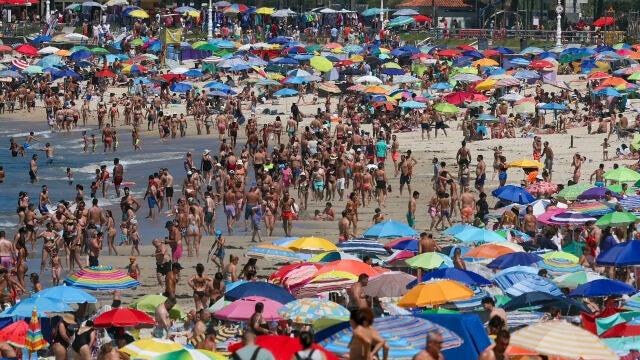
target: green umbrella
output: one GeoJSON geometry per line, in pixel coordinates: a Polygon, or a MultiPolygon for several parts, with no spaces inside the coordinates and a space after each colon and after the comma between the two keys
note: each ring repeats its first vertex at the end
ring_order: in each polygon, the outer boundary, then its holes
{"type": "Polygon", "coordinates": [[[310,64],[313,68],[318,70],[322,72],[327,72],[333,69],[333,65],[330,60],[329,60],[325,57],[319,56],[315,56],[310,59],[310,64]]]}
{"type": "Polygon", "coordinates": [[[513,109],[515,113],[522,114],[531,114],[535,113],[535,105],[537,104],[530,102],[523,102],[523,103],[516,105],[513,109]]]}
{"type": "Polygon", "coordinates": [[[614,184],[606,186],[606,188],[612,191],[613,192],[620,194],[622,191],[622,185],[620,184],[614,184]]]}
{"type": "Polygon", "coordinates": [[[83,50],[88,51],[90,51],[90,49],[85,46],[77,45],[79,46],[75,46],[70,49],[69,50],[70,53],[72,53],[83,50]]]}
{"type": "Polygon", "coordinates": [[[638,217],[631,213],[626,211],[620,212],[617,211],[612,213],[607,214],[598,219],[595,225],[601,227],[613,227],[623,225],[628,225],[637,221],[638,217]]]}
{"type": "Polygon", "coordinates": [[[428,252],[413,257],[404,261],[413,268],[430,269],[436,269],[440,267],[445,260],[437,253],[433,252],[428,252]]]}
{"type": "Polygon", "coordinates": [[[628,312],[621,312],[602,318],[598,318],[595,320],[597,333],[601,334],[609,329],[614,326],[631,320],[640,316],[640,312],[636,311],[630,311],[628,312]]]}
{"type": "Polygon", "coordinates": [[[420,314],[459,314],[460,312],[453,310],[439,307],[439,308],[425,310],[420,314]]]}
{"type": "Polygon", "coordinates": [[[321,46],[317,44],[315,44],[311,45],[305,46],[305,51],[306,49],[307,53],[312,53],[321,50],[321,46]]]}
{"type": "Polygon", "coordinates": [[[444,113],[446,113],[455,114],[459,112],[459,108],[456,106],[452,104],[446,103],[440,103],[435,105],[434,109],[439,112],[444,113]]]}
{"type": "Polygon", "coordinates": [[[631,80],[640,80],[640,72],[637,72],[632,74],[626,79],[631,80]]]}
{"type": "Polygon", "coordinates": [[[43,72],[43,68],[39,66],[33,65],[32,65],[22,70],[22,73],[33,74],[40,74],[43,72]]]}
{"type": "Polygon", "coordinates": [[[557,197],[567,200],[577,200],[577,197],[585,191],[590,189],[595,186],[591,184],[583,183],[581,184],[577,184],[566,187],[560,191],[557,195],[557,197]]]}
{"type": "MultiPolygon", "coordinates": [[[[144,296],[131,304],[130,303],[130,308],[139,310],[144,312],[148,314],[155,314],[157,306],[165,302],[167,298],[161,295],[153,294],[144,296]]],[[[170,318],[175,319],[186,319],[186,314],[180,306],[176,304],[169,312],[170,318]]]]}
{"type": "Polygon", "coordinates": [[[111,53],[106,49],[101,47],[98,47],[91,49],[91,51],[94,54],[107,54],[111,53]]]}
{"type": "Polygon", "coordinates": [[[640,173],[628,168],[624,167],[620,167],[620,168],[603,173],[603,179],[619,182],[635,182],[640,180],[640,173]]]}
{"type": "Polygon", "coordinates": [[[581,285],[589,282],[595,280],[604,278],[602,276],[592,271],[580,271],[573,273],[568,273],[564,275],[552,279],[552,282],[560,288],[566,288],[573,289],[581,285]]]}
{"type": "Polygon", "coordinates": [[[582,255],[582,248],[585,244],[584,243],[574,242],[570,242],[562,246],[563,250],[563,252],[566,252],[574,255],[578,257],[582,255]]]}
{"type": "Polygon", "coordinates": [[[214,51],[218,50],[218,47],[213,44],[207,43],[205,43],[194,48],[198,50],[209,51],[214,51]]]}
{"type": "Polygon", "coordinates": [[[141,38],[139,38],[131,41],[130,44],[131,45],[135,47],[136,46],[141,46],[145,43],[144,42],[141,38]]]}

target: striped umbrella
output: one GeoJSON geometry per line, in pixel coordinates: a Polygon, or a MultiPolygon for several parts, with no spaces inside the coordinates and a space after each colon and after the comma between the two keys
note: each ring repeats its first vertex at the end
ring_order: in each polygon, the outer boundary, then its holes
{"type": "Polygon", "coordinates": [[[254,258],[263,259],[274,262],[294,262],[305,261],[312,257],[310,254],[305,254],[292,251],[288,248],[274,245],[261,245],[250,248],[247,252],[247,256],[254,258]]]}
{"type": "MultiPolygon", "coordinates": [[[[620,200],[619,202],[625,210],[629,211],[633,211],[632,210],[640,207],[640,196],[630,196],[630,197],[620,200]]],[[[640,212],[631,212],[635,215],[640,215],[640,212]]]]}
{"type": "MultiPolygon", "coordinates": [[[[424,348],[425,335],[431,331],[438,331],[442,336],[443,340],[442,349],[448,349],[455,348],[461,345],[463,341],[458,334],[446,328],[427,320],[411,316],[404,316],[391,316],[378,318],[375,322],[375,327],[384,338],[390,346],[389,355],[389,359],[399,360],[410,359],[424,348]]],[[[349,344],[353,335],[351,327],[347,327],[339,332],[318,343],[330,351],[337,354],[345,354],[349,353],[349,344]]]]}
{"type": "Polygon", "coordinates": [[[551,223],[558,225],[564,225],[566,226],[579,224],[583,224],[589,221],[596,221],[597,219],[581,213],[574,211],[567,211],[562,213],[554,215],[549,219],[551,223]]]}
{"type": "Polygon", "coordinates": [[[79,271],[64,280],[65,284],[91,290],[117,290],[134,288],[140,286],[139,282],[120,270],[114,269],[110,266],[99,266],[86,268],[79,271]]]}
{"type": "Polygon", "coordinates": [[[249,321],[257,304],[261,302],[264,306],[263,318],[267,321],[277,321],[281,319],[277,312],[283,305],[283,304],[277,301],[259,296],[249,296],[244,298],[238,299],[232,302],[215,313],[214,317],[222,320],[233,321],[249,321]]]}
{"type": "Polygon", "coordinates": [[[20,59],[14,59],[11,61],[12,65],[21,70],[23,70],[29,67],[29,63],[20,59]]]}
{"type": "Polygon", "coordinates": [[[323,82],[325,83],[318,84],[317,87],[320,90],[322,90],[329,93],[337,94],[341,93],[341,91],[338,87],[338,86],[333,83],[323,82]]]}
{"type": "Polygon", "coordinates": [[[557,184],[552,183],[548,182],[544,182],[540,181],[541,182],[536,182],[526,187],[526,191],[532,194],[553,194],[557,192],[558,188],[557,184]]]}
{"type": "Polygon", "coordinates": [[[327,251],[314,256],[307,261],[314,264],[319,262],[326,263],[338,260],[361,260],[357,256],[349,254],[343,251],[327,251]]]}
{"type": "Polygon", "coordinates": [[[595,335],[579,327],[570,324],[564,321],[557,320],[538,323],[527,327],[517,331],[511,335],[510,344],[535,351],[540,354],[544,355],[569,359],[596,359],[600,360],[613,359],[618,359],[617,355],[595,335]]]}
{"type": "Polygon", "coordinates": [[[316,297],[322,293],[334,291],[341,291],[349,289],[356,281],[352,278],[342,277],[336,277],[332,278],[325,278],[323,279],[305,283],[299,283],[289,288],[291,292],[297,299],[308,297],[316,297]]]}
{"type": "Polygon", "coordinates": [[[571,209],[573,211],[579,212],[586,215],[591,216],[601,216],[612,212],[615,210],[602,203],[598,202],[587,202],[585,203],[572,204],[571,209]]]}
{"type": "Polygon", "coordinates": [[[123,352],[127,354],[132,358],[137,359],[151,359],[157,356],[167,353],[184,349],[182,345],[173,341],[169,340],[154,338],[147,338],[138,340],[120,349],[123,352]]]}
{"type": "Polygon", "coordinates": [[[34,307],[28,329],[26,339],[24,346],[24,349],[28,350],[30,359],[32,353],[34,353],[43,348],[48,347],[48,342],[44,339],[38,317],[38,313],[34,307]]]}
{"type": "Polygon", "coordinates": [[[583,193],[587,190],[594,187],[594,185],[586,183],[580,183],[582,184],[577,184],[566,187],[558,193],[557,197],[567,200],[577,200],[577,197],[583,193]]]}
{"type": "Polygon", "coordinates": [[[580,271],[584,269],[581,265],[566,259],[558,258],[549,258],[538,262],[537,265],[539,268],[543,268],[548,270],[553,276],[558,276],[562,275],[566,273],[571,273],[580,271]]]}
{"type": "Polygon", "coordinates": [[[275,273],[269,277],[269,281],[277,285],[282,285],[287,288],[291,286],[311,278],[323,266],[319,264],[305,263],[294,264],[283,266],[275,273]]]}
{"type": "Polygon", "coordinates": [[[160,356],[153,357],[153,360],[224,360],[228,359],[224,355],[219,353],[201,349],[182,349],[175,351],[171,352],[159,355],[160,356]]]}
{"type": "Polygon", "coordinates": [[[381,244],[375,240],[367,239],[354,239],[344,242],[338,243],[338,247],[343,251],[347,253],[368,254],[388,255],[388,252],[384,245],[381,244]]]}
{"type": "Polygon", "coordinates": [[[310,298],[306,298],[293,301],[283,306],[278,310],[278,314],[283,318],[292,320],[297,323],[312,324],[317,320],[324,318],[334,318],[332,319],[348,318],[350,313],[346,308],[332,301],[322,299],[310,298]]]}
{"type": "Polygon", "coordinates": [[[555,296],[562,296],[563,294],[558,287],[549,280],[537,275],[535,275],[522,280],[512,286],[505,291],[509,296],[515,297],[527,293],[535,291],[539,291],[543,292],[548,293],[555,296]]]}
{"type": "Polygon", "coordinates": [[[505,291],[521,281],[531,278],[537,277],[538,269],[530,266],[515,266],[510,268],[503,270],[499,272],[493,277],[492,281],[498,285],[498,287],[505,291]]]}

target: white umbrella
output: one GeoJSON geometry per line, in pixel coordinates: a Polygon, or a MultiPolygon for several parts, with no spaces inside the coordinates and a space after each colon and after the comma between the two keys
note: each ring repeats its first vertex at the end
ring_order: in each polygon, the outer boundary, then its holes
{"type": "Polygon", "coordinates": [[[53,54],[59,51],[60,49],[56,47],[50,46],[48,46],[39,50],[38,49],[38,53],[44,55],[53,54]]]}
{"type": "Polygon", "coordinates": [[[421,80],[413,76],[405,74],[406,75],[395,76],[393,80],[394,85],[395,84],[404,83],[415,83],[420,81],[421,80]]]}
{"type": "Polygon", "coordinates": [[[416,11],[412,9],[406,8],[407,9],[402,9],[398,10],[391,15],[393,16],[408,16],[419,15],[419,12],[416,11]]]}
{"type": "Polygon", "coordinates": [[[517,101],[525,97],[517,93],[510,93],[501,97],[502,100],[509,101],[517,101]]]}
{"type": "Polygon", "coordinates": [[[415,276],[399,271],[391,271],[389,272],[385,272],[370,278],[365,290],[365,294],[374,297],[397,297],[405,295],[408,292],[407,285],[416,279],[415,276]]]}
{"type": "Polygon", "coordinates": [[[364,76],[357,78],[354,82],[358,84],[366,83],[375,84],[380,84],[384,83],[378,78],[374,76],[369,75],[365,75],[367,76],[364,76]]]}
{"type": "Polygon", "coordinates": [[[325,8],[321,10],[320,9],[319,13],[326,14],[333,14],[339,12],[337,11],[329,8],[325,8]]]}
{"type": "Polygon", "coordinates": [[[125,4],[128,4],[128,0],[110,0],[105,3],[104,2],[104,6],[113,6],[125,4]]]}
{"type": "Polygon", "coordinates": [[[270,16],[273,17],[287,17],[295,15],[297,13],[289,9],[281,9],[276,11],[270,16]]]}
{"type": "Polygon", "coordinates": [[[189,71],[190,70],[185,67],[178,67],[173,69],[169,72],[172,74],[183,74],[189,71]]]}
{"type": "Polygon", "coordinates": [[[83,41],[88,40],[88,37],[84,35],[76,33],[70,33],[66,35],[64,35],[64,39],[65,38],[72,41],[83,41]]]}

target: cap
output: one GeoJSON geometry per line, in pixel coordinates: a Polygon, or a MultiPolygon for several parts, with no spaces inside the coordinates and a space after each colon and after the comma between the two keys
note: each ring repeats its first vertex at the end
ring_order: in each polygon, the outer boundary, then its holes
{"type": "Polygon", "coordinates": [[[171,227],[175,225],[174,224],[172,221],[167,221],[165,224],[165,228],[171,227]]]}
{"type": "Polygon", "coordinates": [[[216,231],[215,235],[217,236],[215,237],[219,237],[223,234],[222,233],[219,229],[218,231],[216,231]]]}
{"type": "Polygon", "coordinates": [[[187,176],[189,176],[193,175],[193,172],[192,171],[188,171],[187,174],[187,176]]]}
{"type": "Polygon", "coordinates": [[[539,173],[536,177],[536,179],[540,180],[544,180],[543,176],[540,174],[539,173]]]}

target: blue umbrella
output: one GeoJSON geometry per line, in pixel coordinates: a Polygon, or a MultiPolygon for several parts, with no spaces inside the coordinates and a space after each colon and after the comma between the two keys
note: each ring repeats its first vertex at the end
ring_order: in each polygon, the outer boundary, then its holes
{"type": "Polygon", "coordinates": [[[522,280],[515,284],[511,287],[505,290],[507,294],[513,297],[521,295],[530,292],[539,291],[548,293],[552,295],[559,296],[563,295],[559,288],[549,280],[540,276],[536,275],[522,280]]]}
{"type": "Polygon", "coordinates": [[[495,50],[502,54],[514,54],[514,51],[508,48],[507,48],[500,46],[499,47],[495,47],[491,49],[494,50],[495,50]]]}
{"type": "Polygon", "coordinates": [[[227,97],[230,95],[226,92],[218,90],[214,90],[207,93],[207,96],[212,96],[227,97]]]}
{"type": "Polygon", "coordinates": [[[583,311],[587,313],[591,313],[585,305],[578,301],[562,296],[555,296],[545,292],[539,291],[533,291],[513,298],[502,307],[505,311],[512,311],[529,307],[536,307],[536,311],[547,311],[552,307],[556,307],[560,308],[563,315],[578,315],[583,311]]]}
{"type": "Polygon", "coordinates": [[[443,82],[442,82],[434,84],[429,88],[432,90],[444,90],[453,89],[453,87],[451,84],[443,82]]]}
{"type": "Polygon", "coordinates": [[[285,304],[295,300],[295,298],[288,291],[283,288],[267,282],[250,282],[238,286],[231,290],[227,290],[225,296],[228,300],[232,301],[251,296],[261,296],[285,304]]]}
{"type": "Polygon", "coordinates": [[[283,65],[297,65],[299,64],[297,60],[290,58],[282,58],[272,62],[272,64],[283,65]]]}
{"type": "Polygon", "coordinates": [[[58,78],[63,77],[81,77],[81,75],[69,69],[63,69],[52,75],[58,78]]]}
{"type": "Polygon", "coordinates": [[[366,238],[386,238],[393,237],[414,236],[418,236],[419,234],[416,230],[406,224],[396,221],[392,220],[388,220],[377,224],[369,228],[363,235],[366,238]]]}
{"type": "Polygon", "coordinates": [[[38,295],[50,298],[67,303],[97,303],[97,299],[92,296],[83,290],[79,288],[71,286],[61,285],[56,287],[47,288],[39,292],[38,291],[38,295]]]}
{"type": "MultiPolygon", "coordinates": [[[[491,285],[491,282],[482,276],[474,272],[453,268],[445,268],[429,272],[423,275],[422,282],[425,282],[434,279],[448,279],[457,281],[470,286],[486,286],[491,285]]],[[[410,289],[416,286],[418,282],[415,280],[407,285],[407,289],[410,289]]]]}
{"type": "Polygon", "coordinates": [[[171,85],[170,90],[173,92],[181,93],[185,93],[191,90],[194,87],[190,84],[185,83],[179,82],[181,83],[178,83],[171,85]]]}
{"type": "Polygon", "coordinates": [[[412,109],[419,109],[426,108],[426,106],[424,103],[413,101],[407,101],[403,102],[399,105],[401,108],[412,109]]]}
{"type": "Polygon", "coordinates": [[[224,49],[235,49],[236,47],[235,43],[232,42],[228,40],[222,40],[220,41],[210,42],[219,48],[224,49]]]}
{"type": "Polygon", "coordinates": [[[488,69],[488,73],[491,75],[498,75],[505,74],[506,72],[506,70],[504,68],[500,67],[489,67],[488,69]]]}
{"type": "Polygon", "coordinates": [[[378,15],[382,12],[388,12],[388,9],[372,8],[370,8],[365,10],[360,14],[364,17],[374,16],[378,15]]]}
{"type": "Polygon", "coordinates": [[[286,237],[276,240],[272,241],[272,244],[278,246],[286,247],[294,241],[300,238],[298,237],[286,237]]]}
{"type": "Polygon", "coordinates": [[[23,76],[17,72],[12,70],[2,70],[4,71],[0,71],[0,77],[4,77],[19,78],[23,78],[23,76]]]}
{"type": "Polygon", "coordinates": [[[241,64],[237,65],[236,65],[230,68],[229,71],[244,71],[250,69],[251,69],[251,67],[247,65],[241,64]]]}
{"type": "Polygon", "coordinates": [[[183,75],[189,77],[201,77],[205,75],[200,71],[195,69],[190,69],[190,70],[184,73],[183,75]]]}
{"type": "Polygon", "coordinates": [[[77,61],[85,59],[90,57],[94,55],[89,51],[85,50],[79,50],[81,51],[77,51],[71,54],[68,58],[73,61],[77,61]]]}
{"type": "Polygon", "coordinates": [[[40,60],[37,64],[37,65],[42,67],[44,68],[58,66],[62,65],[62,59],[60,56],[54,55],[48,55],[40,60]]]}
{"type": "Polygon", "coordinates": [[[70,306],[59,300],[34,294],[33,296],[18,303],[14,306],[0,313],[0,318],[14,317],[19,318],[30,318],[33,310],[36,309],[39,317],[50,317],[53,312],[66,312],[75,311],[70,306]]]}
{"type": "Polygon", "coordinates": [[[406,45],[398,48],[397,49],[397,50],[401,50],[403,52],[408,53],[412,55],[417,54],[421,52],[417,47],[413,46],[406,45]]]}
{"type": "Polygon", "coordinates": [[[558,60],[559,58],[557,54],[550,52],[544,52],[537,55],[540,59],[552,58],[558,60]]]}
{"type": "Polygon", "coordinates": [[[565,105],[554,103],[547,103],[540,107],[540,109],[547,110],[568,110],[568,109],[565,105]]]}
{"type": "Polygon", "coordinates": [[[302,77],[293,76],[288,78],[283,82],[286,84],[296,84],[296,85],[300,84],[304,84],[309,82],[310,81],[302,77]]]}
{"type": "Polygon", "coordinates": [[[384,68],[381,72],[382,74],[391,75],[404,75],[405,73],[403,70],[395,68],[384,68]]]}
{"type": "Polygon", "coordinates": [[[410,251],[415,253],[419,251],[419,240],[417,239],[408,238],[406,239],[398,242],[394,244],[390,247],[390,249],[397,250],[405,250],[410,251]]]}
{"type": "Polygon", "coordinates": [[[196,9],[190,6],[182,6],[174,9],[174,12],[177,13],[183,13],[193,11],[197,11],[196,9]]]}
{"type": "Polygon", "coordinates": [[[209,82],[202,87],[207,88],[209,88],[219,90],[226,90],[231,89],[229,86],[223,83],[217,82],[209,82]]]}
{"type": "Polygon", "coordinates": [[[609,46],[600,45],[592,50],[596,52],[596,53],[600,53],[608,51],[613,52],[617,51],[613,48],[609,46]]]}
{"type": "Polygon", "coordinates": [[[543,52],[544,52],[544,50],[538,47],[527,47],[520,52],[520,54],[539,54],[543,52]]]}
{"type": "Polygon", "coordinates": [[[312,54],[301,54],[299,55],[295,55],[294,54],[293,59],[300,61],[305,61],[309,60],[315,56],[312,54]]]}
{"type": "Polygon", "coordinates": [[[594,94],[599,96],[603,96],[610,97],[608,96],[615,97],[622,97],[622,94],[618,92],[618,91],[611,87],[607,87],[605,88],[594,92],[594,94]]]}
{"type": "Polygon", "coordinates": [[[280,90],[275,92],[273,95],[277,97],[285,97],[294,96],[298,94],[298,91],[294,90],[295,89],[284,88],[280,90]]]}
{"type": "Polygon", "coordinates": [[[490,263],[486,266],[489,268],[496,269],[504,269],[518,265],[527,266],[543,259],[537,254],[521,252],[515,252],[502,255],[496,258],[490,263]]]}
{"type": "Polygon", "coordinates": [[[492,281],[498,285],[503,291],[526,279],[538,276],[538,269],[528,266],[516,266],[501,271],[495,275],[492,281]]]}
{"type": "Polygon", "coordinates": [[[354,239],[339,243],[337,245],[343,252],[348,253],[365,254],[369,254],[388,255],[389,251],[383,245],[378,242],[374,240],[368,239],[354,239]]]}
{"type": "Polygon", "coordinates": [[[523,188],[519,186],[511,185],[507,185],[492,191],[492,195],[500,199],[513,202],[520,204],[528,204],[536,200],[535,198],[523,188]]]}
{"type": "Polygon", "coordinates": [[[134,79],[134,83],[137,84],[147,84],[152,82],[152,81],[146,78],[142,77],[140,78],[138,78],[134,79]]]}
{"type": "Polygon", "coordinates": [[[453,226],[448,228],[441,233],[449,235],[454,235],[460,232],[467,230],[474,229],[478,229],[478,228],[471,225],[459,224],[453,226]]]}
{"type": "Polygon", "coordinates": [[[364,49],[362,46],[353,44],[351,44],[343,47],[342,50],[343,52],[352,53],[360,53],[364,51],[364,49]]]}
{"type": "Polygon", "coordinates": [[[460,66],[460,65],[465,63],[470,62],[474,59],[473,58],[469,56],[462,56],[458,58],[457,58],[452,62],[452,66],[460,66]]]}
{"type": "Polygon", "coordinates": [[[47,35],[40,35],[32,40],[31,43],[32,44],[38,44],[50,41],[51,39],[52,41],[52,37],[47,35]]]}
{"type": "Polygon", "coordinates": [[[603,297],[613,295],[628,295],[636,293],[638,290],[631,286],[621,281],[608,279],[598,279],[581,285],[572,291],[568,296],[575,297],[603,297]]]}
{"type": "Polygon", "coordinates": [[[640,264],[640,241],[629,241],[617,244],[611,247],[599,255],[596,262],[600,265],[617,266],[627,266],[640,264]]]}
{"type": "Polygon", "coordinates": [[[465,56],[471,57],[476,59],[480,59],[485,58],[485,56],[477,51],[473,50],[467,50],[462,52],[462,54],[465,56]]]}
{"type": "Polygon", "coordinates": [[[517,79],[536,79],[541,78],[539,74],[533,71],[527,70],[520,70],[511,75],[517,79]]]}
{"type": "Polygon", "coordinates": [[[468,243],[472,242],[477,243],[483,243],[506,242],[506,238],[505,238],[491,231],[484,229],[476,228],[474,229],[469,229],[458,233],[454,235],[454,237],[464,243],[468,243]]]}
{"type": "Polygon", "coordinates": [[[288,38],[281,36],[270,39],[268,42],[270,44],[285,44],[290,42],[290,40],[288,38]]]}
{"type": "Polygon", "coordinates": [[[509,59],[509,62],[512,64],[524,66],[528,66],[530,63],[530,61],[523,58],[512,58],[514,59],[509,59]]]}

